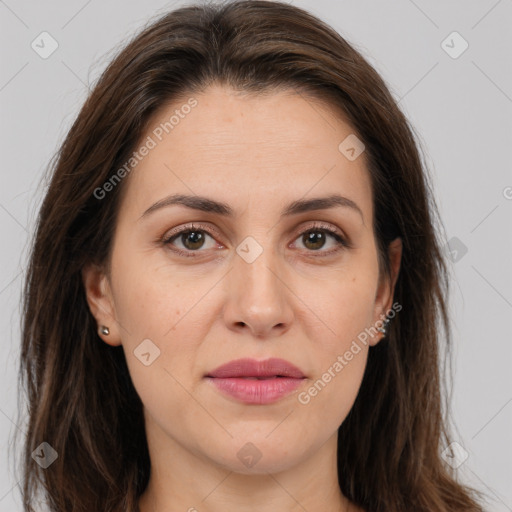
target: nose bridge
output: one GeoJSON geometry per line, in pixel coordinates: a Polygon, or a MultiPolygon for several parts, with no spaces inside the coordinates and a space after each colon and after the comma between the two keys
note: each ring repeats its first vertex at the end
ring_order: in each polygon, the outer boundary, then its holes
{"type": "Polygon", "coordinates": [[[269,236],[264,244],[251,237],[247,237],[237,247],[234,262],[234,267],[229,274],[228,280],[229,312],[227,320],[234,325],[246,324],[255,334],[261,335],[268,332],[276,325],[281,326],[290,324],[291,310],[286,298],[286,287],[283,283],[280,274],[281,267],[276,249],[270,246],[269,236]]]}
{"type": "Polygon", "coordinates": [[[281,293],[281,284],[278,278],[276,269],[279,265],[276,256],[276,250],[272,248],[267,238],[265,246],[252,237],[247,237],[237,248],[237,257],[235,273],[235,278],[240,279],[243,284],[244,295],[250,298],[251,302],[256,306],[268,302],[276,301],[279,297],[281,293]]]}

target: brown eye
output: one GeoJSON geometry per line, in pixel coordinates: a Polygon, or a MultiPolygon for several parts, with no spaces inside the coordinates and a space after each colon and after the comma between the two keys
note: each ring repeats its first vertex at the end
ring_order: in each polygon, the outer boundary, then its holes
{"type": "Polygon", "coordinates": [[[189,250],[195,250],[199,249],[203,246],[205,238],[204,232],[200,231],[187,231],[179,234],[180,240],[185,248],[189,250]]]}
{"type": "Polygon", "coordinates": [[[350,246],[342,236],[331,228],[325,227],[317,227],[313,226],[302,233],[297,240],[300,240],[306,251],[311,253],[318,252],[318,256],[328,256],[337,252],[344,247],[349,248],[350,246]],[[329,238],[333,241],[332,246],[324,250],[323,250],[327,244],[328,246],[329,238]]]}
{"type": "Polygon", "coordinates": [[[303,243],[308,249],[315,250],[321,249],[324,245],[326,241],[326,233],[319,231],[310,231],[303,234],[303,243]]]}
{"type": "Polygon", "coordinates": [[[163,244],[171,246],[172,250],[181,255],[195,255],[192,253],[198,253],[205,252],[205,250],[213,248],[216,246],[216,241],[206,230],[192,225],[190,225],[180,231],[175,232],[163,240],[163,244]],[[211,238],[210,246],[207,245],[207,238],[211,238]]]}

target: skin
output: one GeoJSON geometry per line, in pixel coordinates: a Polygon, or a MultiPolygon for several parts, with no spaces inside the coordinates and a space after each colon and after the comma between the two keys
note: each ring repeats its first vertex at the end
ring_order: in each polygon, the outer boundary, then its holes
{"type": "MultiPolygon", "coordinates": [[[[378,332],[329,383],[306,404],[299,403],[298,394],[308,389],[347,350],[360,333],[376,324],[391,307],[402,251],[400,238],[390,244],[391,277],[380,276],[372,222],[373,210],[371,190],[364,152],[352,162],[337,147],[354,129],[325,105],[289,90],[258,97],[238,93],[220,86],[213,86],[194,96],[199,103],[136,167],[122,185],[127,187],[119,212],[111,258],[111,274],[90,265],[82,272],[89,306],[99,325],[109,326],[110,335],[100,335],[106,344],[123,346],[131,378],[142,401],[152,467],[149,485],[140,502],[141,512],[186,511],[361,511],[340,493],[336,465],[337,431],[355,401],[366,365],[368,352],[383,336],[378,332]],[[224,363],[242,357],[261,359],[278,356],[298,366],[307,377],[297,391],[270,405],[247,405],[225,396],[207,382],[203,376],[224,363]],[[140,218],[151,205],[173,193],[202,195],[229,204],[234,210],[233,219],[173,204],[140,218]],[[281,210],[294,200],[328,196],[335,191],[357,203],[363,214],[344,206],[308,212],[281,219],[281,210]],[[177,237],[170,246],[160,241],[174,228],[193,222],[213,229],[200,246],[189,237],[177,237]],[[341,246],[327,233],[324,243],[311,244],[303,234],[316,220],[335,229],[352,243],[351,249],[341,246]],[[160,349],[160,356],[146,367],[133,353],[143,339],[149,339],[160,349]],[[236,248],[248,236],[253,237],[264,251],[250,264],[237,254],[236,248]],[[262,454],[258,462],[247,468],[236,455],[248,441],[262,454]],[[170,247],[192,252],[195,257],[179,256],[170,247]]],[[[166,106],[155,115],[142,141],[186,101],[166,106]]]]}

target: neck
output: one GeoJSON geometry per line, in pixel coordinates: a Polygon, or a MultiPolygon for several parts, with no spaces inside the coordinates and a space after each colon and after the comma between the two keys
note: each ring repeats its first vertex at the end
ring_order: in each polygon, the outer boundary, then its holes
{"type": "Polygon", "coordinates": [[[284,471],[274,473],[270,470],[257,474],[243,474],[232,471],[213,462],[192,453],[176,442],[172,440],[154,425],[146,429],[151,462],[151,473],[149,483],[139,502],[139,512],[232,512],[305,512],[349,512],[349,502],[340,491],[337,470],[337,433],[330,438],[309,457],[303,459],[301,463],[284,471]]]}

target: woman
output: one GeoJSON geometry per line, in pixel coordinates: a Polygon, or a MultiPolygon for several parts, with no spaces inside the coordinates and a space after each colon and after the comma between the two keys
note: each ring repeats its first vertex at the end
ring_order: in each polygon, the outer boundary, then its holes
{"type": "Polygon", "coordinates": [[[64,141],[41,209],[25,289],[22,370],[29,401],[29,425],[25,448],[23,493],[26,512],[33,509],[35,491],[41,483],[52,511],[358,511],[480,511],[474,492],[458,483],[439,454],[450,443],[442,411],[439,357],[442,324],[449,341],[446,270],[435,228],[436,208],[410,126],[377,73],[339,34],[305,11],[281,2],[240,1],[221,6],[190,6],[168,13],[133,39],[104,72],[64,141]]]}

